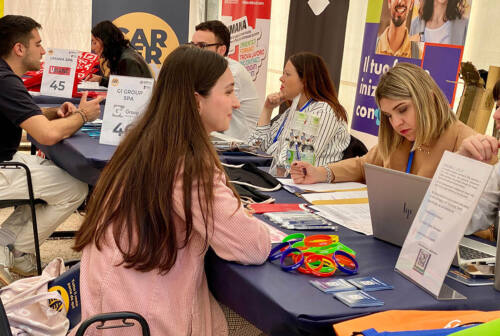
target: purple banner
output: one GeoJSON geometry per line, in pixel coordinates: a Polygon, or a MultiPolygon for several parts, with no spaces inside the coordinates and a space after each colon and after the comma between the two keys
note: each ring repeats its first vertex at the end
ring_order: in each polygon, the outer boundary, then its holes
{"type": "Polygon", "coordinates": [[[381,75],[399,62],[406,62],[418,65],[429,72],[452,105],[455,93],[456,85],[468,24],[468,20],[472,0],[462,0],[459,5],[450,1],[442,3],[431,2],[425,7],[426,2],[407,0],[392,1],[384,0],[369,0],[358,79],[351,129],[377,136],[378,130],[375,114],[377,108],[374,98],[374,94],[381,75]],[[443,17],[441,26],[437,27],[429,22],[435,10],[444,13],[455,13],[453,18],[443,17]],[[450,6],[458,6],[450,10],[450,6]]]}

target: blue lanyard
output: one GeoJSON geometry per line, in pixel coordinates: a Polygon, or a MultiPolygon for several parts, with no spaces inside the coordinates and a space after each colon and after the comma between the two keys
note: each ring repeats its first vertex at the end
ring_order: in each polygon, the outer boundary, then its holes
{"type": "MultiPolygon", "coordinates": [[[[282,123],[279,128],[277,133],[273,140],[273,143],[275,143],[278,139],[280,135],[283,130],[285,124],[288,116],[286,117],[285,117],[282,123]]],[[[298,111],[301,112],[308,107],[313,100],[314,99],[309,99],[307,103],[298,111]]]]}
{"type": "Polygon", "coordinates": [[[407,174],[411,172],[410,171],[411,169],[414,156],[414,151],[411,151],[409,155],[406,171],[407,174]]]}

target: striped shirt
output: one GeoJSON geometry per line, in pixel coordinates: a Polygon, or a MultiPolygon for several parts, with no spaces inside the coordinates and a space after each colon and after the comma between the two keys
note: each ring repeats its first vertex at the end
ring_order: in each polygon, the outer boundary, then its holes
{"type": "MultiPolygon", "coordinates": [[[[318,116],[320,119],[318,134],[313,141],[312,146],[314,147],[315,161],[315,166],[320,166],[341,160],[343,156],[343,152],[349,144],[350,140],[350,135],[345,121],[337,118],[332,108],[328,103],[320,101],[312,101],[302,112],[312,115],[318,116]]],[[[287,138],[290,132],[298,110],[293,108],[297,104],[292,104],[276,121],[269,125],[262,126],[258,126],[248,139],[251,145],[259,146],[261,150],[266,151],[273,156],[273,160],[271,164],[270,173],[276,175],[276,167],[285,167],[289,142],[287,138]],[[284,122],[284,127],[277,140],[273,145],[273,141],[284,122]]]]}

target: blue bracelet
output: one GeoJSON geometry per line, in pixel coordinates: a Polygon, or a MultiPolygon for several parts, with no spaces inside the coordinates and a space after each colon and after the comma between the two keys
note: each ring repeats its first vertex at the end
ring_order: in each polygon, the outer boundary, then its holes
{"type": "Polygon", "coordinates": [[[337,264],[337,268],[341,271],[347,274],[352,275],[357,273],[358,268],[358,264],[356,260],[353,256],[346,252],[341,250],[338,250],[333,253],[332,257],[333,261],[337,264]],[[349,268],[344,267],[336,258],[337,255],[346,257],[354,263],[355,267],[351,269],[349,268]]]}
{"type": "Polygon", "coordinates": [[[283,248],[288,248],[290,247],[290,243],[288,242],[284,242],[277,245],[273,248],[271,250],[269,255],[268,260],[271,261],[278,259],[282,256],[283,252],[280,250],[283,248]]]}
{"type": "Polygon", "coordinates": [[[287,271],[287,272],[295,270],[302,266],[302,265],[304,261],[304,256],[301,250],[300,250],[296,248],[289,248],[283,252],[281,256],[280,262],[282,270],[287,271]],[[296,263],[288,266],[284,265],[285,260],[288,255],[292,254],[293,253],[300,253],[301,257],[301,259],[296,263]]]}

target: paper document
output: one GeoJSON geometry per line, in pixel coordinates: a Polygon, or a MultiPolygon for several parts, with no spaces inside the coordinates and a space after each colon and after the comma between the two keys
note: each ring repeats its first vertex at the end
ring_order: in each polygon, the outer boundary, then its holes
{"type": "Polygon", "coordinates": [[[445,151],[413,222],[402,248],[396,266],[397,270],[435,296],[439,297],[443,282],[458,246],[492,170],[493,166],[473,160],[457,154],[445,151]]]}
{"type": "Polygon", "coordinates": [[[312,193],[300,195],[310,203],[315,205],[328,204],[355,204],[368,203],[367,190],[361,191],[346,191],[340,192],[318,193],[312,193]]]}
{"type": "Polygon", "coordinates": [[[350,229],[367,235],[371,235],[373,234],[371,222],[369,206],[367,202],[362,204],[348,204],[326,205],[314,205],[309,207],[319,212],[317,214],[327,219],[350,229]]]}
{"type": "Polygon", "coordinates": [[[296,191],[300,193],[323,192],[333,192],[356,191],[367,190],[366,185],[361,183],[353,182],[329,183],[303,184],[295,184],[292,179],[279,178],[280,183],[286,186],[290,186],[298,190],[296,191]]]}

